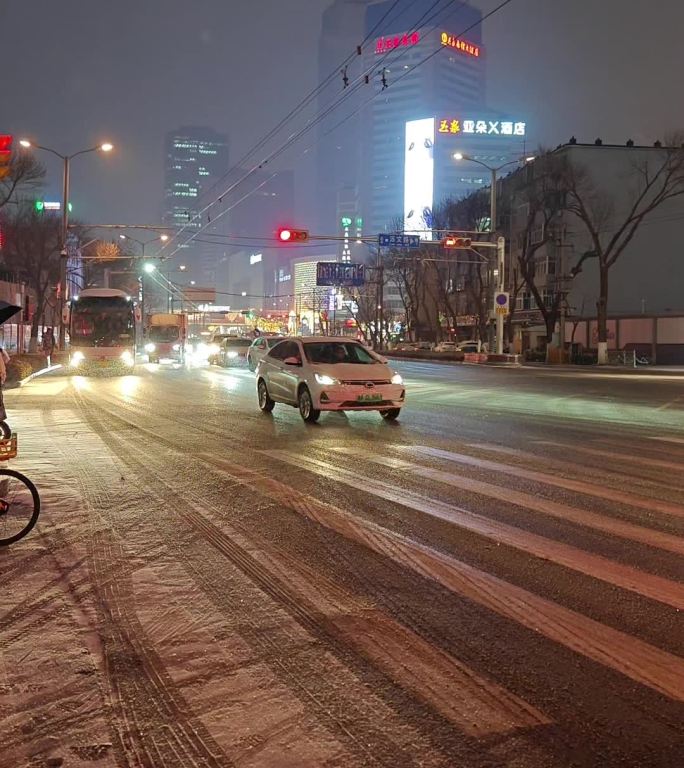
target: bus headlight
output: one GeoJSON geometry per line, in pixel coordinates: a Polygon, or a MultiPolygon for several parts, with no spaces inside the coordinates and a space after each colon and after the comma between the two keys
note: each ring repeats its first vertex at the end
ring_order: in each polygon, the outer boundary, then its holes
{"type": "Polygon", "coordinates": [[[133,366],[135,361],[134,357],[130,351],[126,350],[121,355],[120,359],[124,364],[129,366],[133,366]]]}
{"type": "Polygon", "coordinates": [[[153,343],[147,343],[144,348],[146,352],[151,353],[149,352],[154,352],[157,346],[153,343]]]}
{"type": "Polygon", "coordinates": [[[79,351],[75,351],[71,356],[70,365],[72,367],[77,367],[86,359],[83,353],[79,351]]]}

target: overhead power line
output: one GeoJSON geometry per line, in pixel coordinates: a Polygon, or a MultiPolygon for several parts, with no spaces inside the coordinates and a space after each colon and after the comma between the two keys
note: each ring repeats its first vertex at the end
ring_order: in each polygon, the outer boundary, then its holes
{"type": "MultiPolygon", "coordinates": [[[[334,110],[347,98],[346,94],[356,89],[351,87],[344,90],[341,98],[329,106],[327,110],[290,137],[281,146],[275,150],[257,166],[253,168],[234,184],[196,214],[192,221],[194,221],[204,213],[213,205],[234,190],[241,182],[245,180],[267,163],[274,159],[285,151],[318,123],[334,110]]],[[[464,35],[501,10],[514,0],[505,0],[481,18],[460,32],[458,36],[464,35]]],[[[440,45],[436,50],[429,54],[414,65],[403,72],[391,85],[395,85],[404,78],[438,54],[445,47],[440,45]]],[[[356,114],[386,89],[382,90],[375,92],[358,107],[339,122],[330,130],[321,135],[325,136],[335,130],[356,114]]],[[[263,186],[276,175],[276,171],[259,185],[249,192],[233,205],[225,209],[214,217],[214,222],[233,209],[240,203],[263,186]]],[[[199,236],[212,221],[207,221],[181,245],[177,247],[165,257],[170,258],[178,252],[182,247],[187,245],[199,236]]],[[[444,11],[457,0],[449,0],[448,6],[433,14],[432,18],[444,11]]],[[[303,156],[316,144],[318,140],[307,147],[298,157],[303,156]]],[[[186,224],[172,240],[177,238],[187,228],[186,224]]],[[[434,8],[442,0],[437,0],[430,8],[434,8]]],[[[404,54],[405,50],[400,53],[395,62],[404,54]]],[[[422,19],[426,16],[424,12],[422,19]]]]}

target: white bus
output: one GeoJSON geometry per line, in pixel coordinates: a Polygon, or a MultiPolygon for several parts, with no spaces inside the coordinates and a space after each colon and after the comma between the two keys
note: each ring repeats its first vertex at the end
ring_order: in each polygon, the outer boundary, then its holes
{"type": "Polygon", "coordinates": [[[70,365],[72,369],[91,370],[102,368],[111,368],[125,371],[133,369],[135,362],[136,340],[135,306],[131,297],[119,290],[100,288],[83,289],[70,303],[70,365]]]}

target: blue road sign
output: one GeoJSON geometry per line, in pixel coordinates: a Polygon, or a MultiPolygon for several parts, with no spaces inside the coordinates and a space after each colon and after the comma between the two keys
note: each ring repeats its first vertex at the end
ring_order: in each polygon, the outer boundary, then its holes
{"type": "Polygon", "coordinates": [[[317,262],[317,269],[316,286],[360,286],[364,284],[365,280],[365,272],[364,265],[360,264],[344,262],[317,262]]]}
{"type": "Polygon", "coordinates": [[[420,237],[417,235],[408,234],[380,233],[378,236],[378,245],[381,247],[415,248],[420,247],[420,237]]]}

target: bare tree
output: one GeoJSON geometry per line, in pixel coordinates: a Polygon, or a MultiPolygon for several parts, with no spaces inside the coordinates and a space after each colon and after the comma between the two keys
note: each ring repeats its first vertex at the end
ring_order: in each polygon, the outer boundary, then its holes
{"type": "Polygon", "coordinates": [[[607,362],[609,273],[632,240],[644,220],[667,201],[684,194],[684,133],[671,136],[665,147],[648,150],[648,157],[633,161],[630,175],[625,184],[629,192],[629,203],[625,215],[617,214],[614,197],[597,187],[587,170],[580,167],[569,166],[569,187],[566,208],[579,218],[585,226],[592,242],[593,250],[586,253],[571,273],[574,277],[581,269],[581,262],[586,258],[597,258],[599,274],[599,298],[597,304],[598,344],[598,363],[607,362]]]}
{"type": "Polygon", "coordinates": [[[547,346],[551,342],[560,313],[563,296],[562,291],[542,292],[536,280],[537,262],[540,252],[546,259],[548,248],[559,237],[555,224],[559,215],[564,209],[567,193],[571,182],[572,172],[566,158],[541,149],[534,162],[524,167],[504,181],[507,198],[512,201],[511,216],[520,218],[514,222],[518,243],[514,275],[515,299],[524,284],[532,295],[545,324],[547,346]]]}
{"type": "Polygon", "coordinates": [[[24,281],[31,292],[35,302],[35,308],[32,318],[29,351],[35,352],[37,348],[38,331],[44,320],[45,311],[53,294],[53,286],[59,281],[60,251],[60,218],[41,215],[28,206],[23,206],[4,219],[5,243],[1,255],[4,267],[24,281]]]}
{"type": "Polygon", "coordinates": [[[40,187],[45,177],[45,168],[31,154],[23,153],[16,153],[12,156],[8,174],[0,180],[0,210],[10,203],[18,203],[23,194],[40,187]]]}

